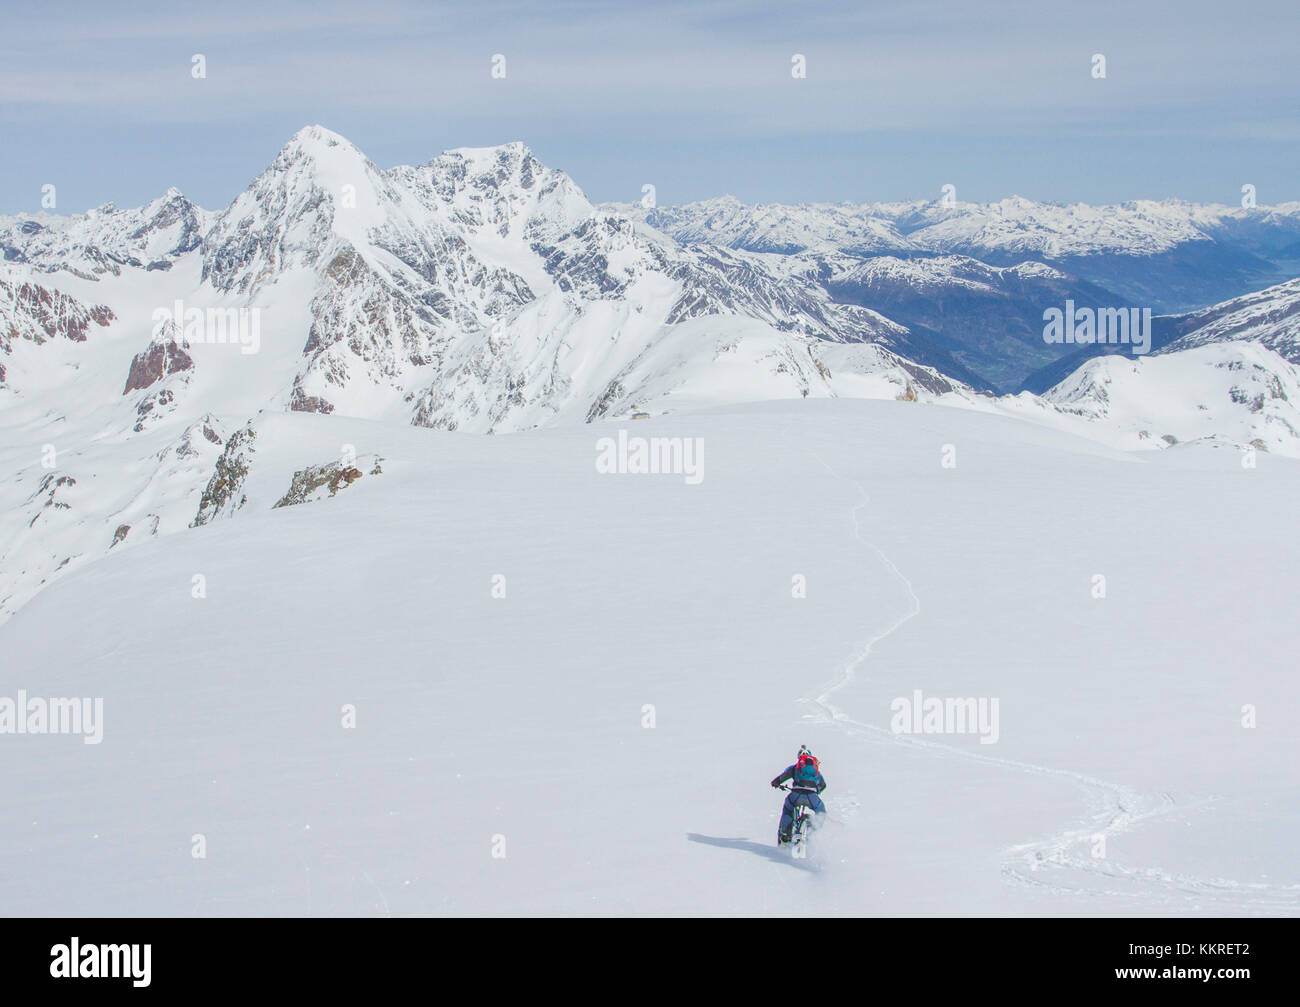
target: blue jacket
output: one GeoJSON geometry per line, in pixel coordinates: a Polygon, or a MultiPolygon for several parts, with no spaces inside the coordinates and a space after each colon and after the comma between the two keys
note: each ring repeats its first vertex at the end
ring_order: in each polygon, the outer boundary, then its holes
{"type": "Polygon", "coordinates": [[[827,786],[826,782],[820,771],[810,764],[806,764],[803,771],[799,772],[796,764],[788,767],[779,775],[770,782],[774,788],[787,780],[791,781],[791,791],[797,791],[821,793],[827,786]]]}

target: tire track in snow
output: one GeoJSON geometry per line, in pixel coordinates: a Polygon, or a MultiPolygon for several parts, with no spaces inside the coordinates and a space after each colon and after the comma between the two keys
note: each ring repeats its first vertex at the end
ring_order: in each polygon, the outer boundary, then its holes
{"type": "MultiPolygon", "coordinates": [[[[812,456],[837,480],[853,484],[860,498],[851,511],[854,539],[876,556],[907,593],[909,609],[887,627],[868,638],[819,695],[800,700],[813,706],[824,723],[846,730],[926,750],[935,755],[979,763],[1031,775],[1061,779],[1082,790],[1092,817],[1085,823],[1046,837],[1005,848],[1001,873],[1006,882],[1057,894],[1150,899],[1153,895],[1170,902],[1226,901],[1261,910],[1300,911],[1300,885],[1283,886],[1243,883],[1221,878],[1206,879],[1153,868],[1129,868],[1090,853],[1099,839],[1104,843],[1142,823],[1181,809],[1171,794],[1144,795],[1135,789],[1075,771],[1054,768],[958,749],[946,744],[895,733],[883,727],[855,720],[833,703],[833,695],[856,681],[860,670],[877,645],[921,613],[921,602],[912,584],[880,548],[863,536],[860,515],[871,498],[860,481],[843,476],[813,451],[812,456]],[[1039,877],[1049,871],[1057,879],[1062,871],[1084,875],[1073,883],[1039,877]],[[1116,882],[1124,887],[1106,887],[1116,882]]],[[[1185,808],[1201,807],[1212,802],[1207,799],[1185,808]]]]}

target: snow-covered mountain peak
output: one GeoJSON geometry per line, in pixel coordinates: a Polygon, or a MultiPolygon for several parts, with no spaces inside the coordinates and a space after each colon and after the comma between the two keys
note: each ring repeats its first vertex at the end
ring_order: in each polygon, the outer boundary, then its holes
{"type": "Polygon", "coordinates": [[[516,141],[497,146],[448,150],[420,167],[398,167],[389,172],[390,177],[407,187],[425,207],[472,235],[552,239],[570,230],[593,212],[593,206],[565,172],[545,166],[523,142],[516,141]]]}
{"type": "Polygon", "coordinates": [[[530,159],[535,160],[532,150],[520,139],[499,144],[476,147],[467,146],[448,149],[431,160],[459,160],[474,166],[478,170],[485,170],[502,163],[513,163],[517,164],[530,159]]]}
{"type": "MultiPolygon", "coordinates": [[[[1017,216],[1033,212],[1042,205],[1025,197],[1013,195],[988,205],[989,212],[1005,216],[1017,216]]],[[[969,207],[973,204],[965,204],[969,207]]],[[[951,209],[957,209],[954,205],[951,209]]]]}
{"type": "MultiPolygon", "coordinates": [[[[358,201],[364,194],[362,190],[382,183],[384,173],[358,147],[339,135],[319,126],[308,126],[298,131],[286,142],[270,165],[250,185],[243,195],[266,195],[270,189],[279,188],[306,195],[313,189],[318,189],[343,205],[351,202],[349,186],[357,190],[358,201]]],[[[232,209],[241,203],[238,198],[232,209]]]]}
{"type": "Polygon", "coordinates": [[[143,206],[132,209],[119,209],[111,202],[77,215],[36,214],[0,219],[0,255],[9,262],[23,264],[43,273],[67,272],[92,281],[104,275],[118,276],[124,269],[169,270],[177,258],[197,248],[215,216],[188,200],[178,189],[172,188],[143,206]]]}
{"type": "Polygon", "coordinates": [[[315,266],[327,257],[335,236],[364,249],[372,231],[400,216],[401,194],[388,180],[383,171],[350,142],[319,125],[299,130],[284,146],[270,165],[220,214],[204,243],[203,277],[219,290],[249,293],[290,268],[315,266]]]}
{"type": "Polygon", "coordinates": [[[313,124],[302,127],[294,133],[281,149],[277,160],[284,158],[295,160],[303,158],[327,159],[335,152],[348,156],[365,157],[351,141],[339,134],[319,124],[313,124]]]}

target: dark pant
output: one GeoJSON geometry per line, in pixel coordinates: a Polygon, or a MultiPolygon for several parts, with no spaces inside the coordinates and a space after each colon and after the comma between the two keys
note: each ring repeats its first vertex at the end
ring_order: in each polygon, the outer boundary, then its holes
{"type": "Polygon", "coordinates": [[[801,806],[810,808],[819,815],[827,814],[825,807],[819,796],[815,792],[791,791],[786,798],[783,807],[779,827],[779,840],[783,842],[790,840],[795,809],[801,806]]]}

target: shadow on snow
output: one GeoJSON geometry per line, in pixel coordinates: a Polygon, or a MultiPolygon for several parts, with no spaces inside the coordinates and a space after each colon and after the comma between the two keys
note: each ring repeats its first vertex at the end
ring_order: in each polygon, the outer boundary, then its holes
{"type": "Polygon", "coordinates": [[[764,858],[768,860],[808,872],[816,872],[816,866],[807,859],[797,859],[792,856],[788,847],[784,848],[749,840],[745,838],[729,838],[715,837],[694,833],[686,833],[689,841],[711,846],[748,852],[764,858]]]}

